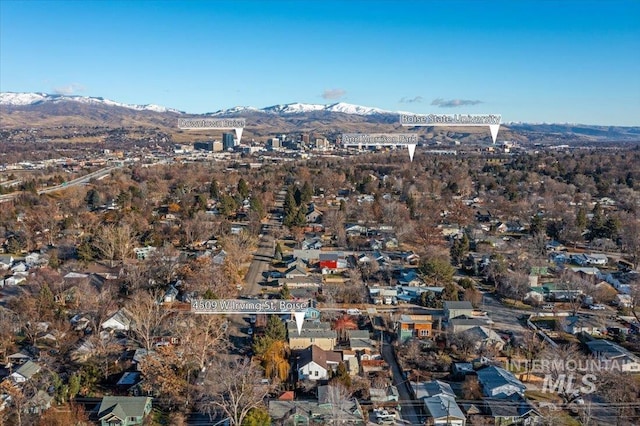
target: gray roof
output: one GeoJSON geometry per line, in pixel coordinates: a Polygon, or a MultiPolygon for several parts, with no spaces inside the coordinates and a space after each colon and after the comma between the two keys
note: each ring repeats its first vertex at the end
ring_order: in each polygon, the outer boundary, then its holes
{"type": "Polygon", "coordinates": [[[300,334],[298,334],[296,322],[292,321],[287,322],[288,336],[295,338],[330,338],[337,339],[337,332],[331,329],[330,323],[305,320],[300,334]]]}
{"type": "Polygon", "coordinates": [[[151,399],[150,397],[137,397],[115,396],[104,396],[98,409],[98,418],[102,419],[109,416],[114,416],[121,420],[124,420],[128,417],[143,417],[145,413],[145,408],[147,404],[151,399]]]}
{"type": "Polygon", "coordinates": [[[425,407],[429,415],[435,419],[440,419],[445,417],[459,419],[465,419],[464,413],[462,411],[455,401],[454,397],[447,395],[439,395],[423,399],[425,407]]]}
{"type": "Polygon", "coordinates": [[[610,341],[602,339],[598,339],[586,343],[590,351],[600,357],[611,360],[616,359],[620,359],[624,362],[640,362],[640,358],[635,355],[624,348],[610,341]]]}
{"type": "Polygon", "coordinates": [[[369,331],[367,330],[347,330],[347,335],[350,339],[355,338],[364,339],[368,339],[370,338],[369,331]]]}
{"type": "Polygon", "coordinates": [[[520,389],[520,392],[524,392],[526,386],[511,373],[503,368],[491,366],[477,371],[478,379],[482,386],[485,395],[490,395],[492,389],[498,388],[505,385],[510,385],[520,389]]]}
{"type": "Polygon", "coordinates": [[[14,373],[22,376],[26,379],[29,379],[39,372],[41,368],[39,365],[30,360],[21,365],[14,373]]]}
{"type": "Polygon", "coordinates": [[[455,398],[455,394],[449,384],[445,382],[437,380],[432,381],[415,383],[417,382],[411,382],[411,386],[415,395],[416,399],[421,399],[435,396],[440,395],[447,395],[455,398]]]}
{"type": "Polygon", "coordinates": [[[484,402],[491,416],[495,418],[499,417],[516,418],[522,417],[531,413],[531,415],[538,416],[538,414],[534,407],[525,399],[521,395],[515,394],[510,397],[497,399],[493,398],[485,398],[484,402]]]}
{"type": "Polygon", "coordinates": [[[445,309],[458,309],[456,310],[464,309],[473,310],[473,307],[470,301],[445,301],[444,300],[443,305],[445,309]]]}
{"type": "Polygon", "coordinates": [[[345,408],[334,414],[331,404],[321,404],[317,401],[300,400],[292,401],[271,400],[268,404],[268,408],[269,414],[274,421],[279,421],[291,418],[294,415],[302,416],[315,421],[328,421],[332,419],[337,415],[341,419],[349,421],[349,424],[363,425],[365,424],[363,416],[359,406],[356,401],[349,401],[349,404],[341,403],[345,408]]]}

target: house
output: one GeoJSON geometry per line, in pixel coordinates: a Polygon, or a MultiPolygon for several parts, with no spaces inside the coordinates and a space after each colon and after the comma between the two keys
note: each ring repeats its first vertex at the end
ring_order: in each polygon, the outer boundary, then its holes
{"type": "Polygon", "coordinates": [[[427,382],[410,382],[411,388],[414,398],[423,402],[425,411],[428,417],[426,424],[447,426],[448,425],[464,426],[466,423],[466,419],[462,411],[455,401],[455,394],[450,384],[439,380],[435,380],[427,382]]]}
{"type": "Polygon", "coordinates": [[[37,252],[34,252],[30,253],[24,257],[24,263],[30,268],[32,268],[36,266],[42,265],[47,263],[46,259],[39,253],[37,252]]]}
{"type": "Polygon", "coordinates": [[[53,396],[46,392],[42,390],[38,390],[33,396],[26,401],[23,411],[26,413],[39,415],[49,409],[53,400],[53,396]]]}
{"type": "Polygon", "coordinates": [[[104,396],[97,410],[97,417],[100,422],[101,426],[125,426],[142,425],[146,416],[149,415],[152,409],[152,397],[111,396],[104,396]]]}
{"type": "Polygon", "coordinates": [[[294,262],[284,273],[284,275],[287,279],[299,277],[305,277],[309,274],[308,273],[305,266],[304,266],[302,262],[294,262]]]}
{"type": "Polygon", "coordinates": [[[603,254],[577,254],[571,256],[571,259],[577,264],[581,266],[599,265],[600,266],[606,265],[608,262],[608,257],[603,254]]]}
{"type": "Polygon", "coordinates": [[[392,402],[399,402],[399,394],[398,390],[396,386],[390,385],[385,388],[381,389],[371,388],[369,389],[370,401],[375,404],[382,404],[392,402]]]}
{"type": "Polygon", "coordinates": [[[437,426],[466,426],[466,417],[456,402],[454,396],[448,395],[438,395],[423,399],[425,411],[428,417],[426,424],[437,426]]]}
{"type": "Polygon", "coordinates": [[[301,244],[301,249],[304,250],[319,250],[323,245],[322,240],[317,237],[313,237],[315,238],[305,239],[301,244]]]}
{"type": "Polygon", "coordinates": [[[481,385],[483,393],[486,397],[503,399],[514,394],[518,394],[523,395],[527,387],[511,373],[503,368],[492,366],[477,370],[478,381],[481,385]]]}
{"type": "Polygon", "coordinates": [[[600,322],[595,318],[591,316],[581,315],[572,315],[565,318],[562,325],[564,331],[570,334],[577,334],[583,332],[589,334],[595,334],[597,335],[606,332],[606,326],[600,324],[600,322]]]}
{"type": "Polygon", "coordinates": [[[12,255],[0,254],[0,270],[6,270],[10,269],[13,264],[14,260],[13,256],[12,255]]]}
{"type": "Polygon", "coordinates": [[[321,221],[322,217],[323,214],[316,208],[314,203],[310,203],[306,213],[305,216],[306,223],[318,223],[321,221]]]}
{"type": "Polygon", "coordinates": [[[495,425],[503,426],[516,425],[526,425],[533,426],[543,424],[540,414],[536,410],[524,397],[518,394],[515,394],[505,399],[484,398],[484,410],[489,416],[493,417],[495,425]]]}
{"type": "Polygon", "coordinates": [[[156,247],[148,246],[144,247],[137,247],[133,249],[137,259],[139,260],[143,260],[147,259],[150,255],[156,251],[157,249],[156,247]]]}
{"type": "Polygon", "coordinates": [[[341,352],[326,351],[316,345],[312,345],[301,352],[297,360],[296,369],[300,380],[308,379],[309,380],[324,380],[329,378],[330,372],[335,370],[339,363],[343,361],[341,352]]]}
{"type": "Polygon", "coordinates": [[[398,292],[397,288],[391,287],[369,287],[369,295],[374,304],[384,304],[389,305],[394,304],[394,301],[397,302],[397,298],[398,292]]]}
{"type": "Polygon", "coordinates": [[[166,303],[172,303],[176,301],[179,293],[179,291],[175,286],[171,285],[167,291],[165,293],[163,299],[165,304],[166,303]]]}
{"type": "Polygon", "coordinates": [[[212,262],[217,265],[221,265],[223,264],[225,260],[227,255],[226,251],[222,250],[219,251],[219,252],[212,256],[212,262]]]}
{"type": "Polygon", "coordinates": [[[485,327],[491,324],[491,320],[487,317],[475,317],[461,316],[452,319],[448,321],[447,325],[448,330],[453,333],[460,333],[475,327],[485,327]]]}
{"type": "Polygon", "coordinates": [[[464,338],[468,338],[474,342],[474,348],[476,351],[480,351],[484,349],[493,348],[499,351],[502,350],[506,343],[502,337],[496,333],[496,332],[489,328],[481,326],[475,326],[460,333],[464,338]]]}
{"type": "MultiPolygon", "coordinates": [[[[364,426],[366,423],[364,419],[363,412],[357,400],[353,399],[344,400],[337,396],[330,396],[328,402],[322,403],[320,401],[306,400],[287,401],[285,400],[270,400],[268,403],[268,411],[274,425],[316,425],[329,424],[335,418],[339,418],[346,424],[356,426],[364,426]]],[[[336,393],[329,392],[329,396],[336,393]]]]}
{"type": "Polygon", "coordinates": [[[141,372],[135,371],[125,371],[122,375],[116,384],[117,389],[121,391],[130,393],[132,392],[136,392],[136,389],[142,381],[142,376],[141,372]]]}
{"type": "Polygon", "coordinates": [[[366,235],[368,231],[367,227],[357,224],[346,224],[345,227],[346,234],[349,236],[355,236],[366,235]]]}
{"type": "Polygon", "coordinates": [[[131,315],[125,308],[122,308],[113,314],[102,323],[102,328],[104,329],[118,331],[128,331],[132,322],[131,315]]]}
{"type": "Polygon", "coordinates": [[[487,209],[481,209],[477,210],[475,215],[476,221],[481,222],[490,222],[492,218],[492,216],[489,210],[487,209]]]}
{"type": "Polygon", "coordinates": [[[626,294],[617,294],[616,297],[612,303],[622,308],[628,308],[632,306],[632,299],[630,295],[626,294]]]}
{"type": "Polygon", "coordinates": [[[414,398],[419,400],[422,399],[439,395],[445,395],[455,397],[455,394],[450,384],[439,380],[434,380],[427,382],[410,382],[411,388],[414,398]]]}
{"type": "Polygon", "coordinates": [[[475,371],[472,363],[466,362],[457,362],[452,364],[452,374],[456,377],[464,377],[468,375],[475,374],[475,371]]]}
{"type": "Polygon", "coordinates": [[[315,307],[309,306],[305,311],[305,319],[314,320],[319,320],[321,315],[321,311],[315,307]]]}
{"type": "Polygon", "coordinates": [[[374,347],[373,343],[370,338],[369,331],[365,330],[347,330],[347,333],[349,344],[350,349],[354,351],[371,351],[374,347]]]}
{"type": "Polygon", "coordinates": [[[319,253],[319,268],[322,269],[334,270],[347,268],[347,262],[345,258],[339,254],[335,252],[331,253],[319,253]]]}
{"type": "Polygon", "coordinates": [[[41,369],[40,365],[39,365],[29,359],[16,370],[10,376],[15,383],[23,383],[29,380],[38,373],[41,369]]]}
{"type": "Polygon", "coordinates": [[[431,315],[401,315],[399,320],[397,321],[400,340],[404,342],[409,339],[414,338],[423,339],[432,337],[433,333],[432,326],[433,323],[431,315]]]}
{"type": "Polygon", "coordinates": [[[611,369],[623,372],[636,372],[640,371],[640,358],[624,348],[608,340],[598,339],[585,343],[589,349],[597,358],[610,364],[611,365],[611,369]]]}
{"type": "Polygon", "coordinates": [[[289,347],[293,350],[300,349],[305,349],[312,345],[315,345],[325,350],[332,351],[336,344],[337,338],[337,332],[331,329],[331,325],[327,322],[305,320],[300,333],[298,333],[297,325],[295,321],[291,321],[287,322],[287,330],[289,347]]]}
{"type": "Polygon", "coordinates": [[[32,360],[31,356],[22,352],[18,352],[7,356],[8,366],[12,366],[21,365],[25,364],[28,361],[32,360]]]}
{"type": "Polygon", "coordinates": [[[473,315],[473,307],[470,301],[444,301],[443,305],[444,311],[444,316],[446,320],[450,320],[457,317],[461,316],[465,316],[470,317],[473,315]]]}

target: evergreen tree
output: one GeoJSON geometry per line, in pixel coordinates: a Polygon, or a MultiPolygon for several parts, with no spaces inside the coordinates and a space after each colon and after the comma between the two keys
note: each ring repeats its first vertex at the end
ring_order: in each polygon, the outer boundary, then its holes
{"type": "Polygon", "coordinates": [[[301,190],[301,203],[299,204],[304,204],[309,203],[312,199],[314,193],[313,189],[309,183],[308,181],[305,181],[301,190]]]}
{"type": "Polygon", "coordinates": [[[291,294],[286,283],[282,286],[282,287],[280,291],[280,298],[284,300],[288,300],[291,298],[291,294]]]}
{"type": "Polygon", "coordinates": [[[266,337],[272,340],[279,340],[283,341],[286,340],[286,330],[284,322],[276,315],[269,315],[265,329],[265,337],[266,337]]]}
{"type": "Polygon", "coordinates": [[[580,207],[577,212],[576,215],[576,223],[575,223],[578,230],[582,231],[587,228],[588,222],[586,214],[586,213],[584,208],[580,207]]]}
{"type": "Polygon", "coordinates": [[[242,426],[266,426],[271,424],[271,419],[267,410],[261,407],[259,408],[254,408],[250,409],[247,415],[242,422],[242,426]]]}
{"type": "Polygon", "coordinates": [[[281,244],[278,242],[276,245],[275,249],[274,258],[275,260],[280,261],[283,259],[283,250],[281,244]]]}
{"type": "Polygon", "coordinates": [[[249,187],[246,181],[242,178],[241,178],[238,183],[237,188],[238,192],[243,199],[247,198],[249,194],[249,187]]]}
{"type": "Polygon", "coordinates": [[[216,179],[212,179],[209,189],[209,194],[212,198],[217,200],[220,196],[218,184],[216,179]]]}
{"type": "Polygon", "coordinates": [[[463,260],[469,250],[469,240],[465,233],[462,238],[456,239],[453,243],[450,252],[452,260],[455,265],[459,265],[463,260]]]}

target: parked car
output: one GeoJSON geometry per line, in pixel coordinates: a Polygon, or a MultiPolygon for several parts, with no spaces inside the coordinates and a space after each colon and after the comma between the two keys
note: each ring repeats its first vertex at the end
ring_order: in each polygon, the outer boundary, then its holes
{"type": "Polygon", "coordinates": [[[594,310],[604,310],[607,308],[604,305],[600,304],[594,304],[589,307],[589,309],[594,310]]]}

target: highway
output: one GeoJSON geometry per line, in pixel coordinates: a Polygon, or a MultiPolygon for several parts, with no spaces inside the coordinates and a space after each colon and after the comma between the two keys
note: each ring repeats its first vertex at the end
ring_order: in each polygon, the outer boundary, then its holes
{"type": "MultiPolygon", "coordinates": [[[[37,191],[38,195],[45,194],[67,189],[75,186],[87,184],[92,179],[98,179],[109,174],[114,170],[123,166],[111,166],[96,171],[89,174],[69,181],[62,184],[50,187],[37,191]]],[[[19,192],[15,192],[8,194],[0,195],[0,202],[3,202],[11,200],[15,198],[22,193],[21,191],[19,192]]]]}

